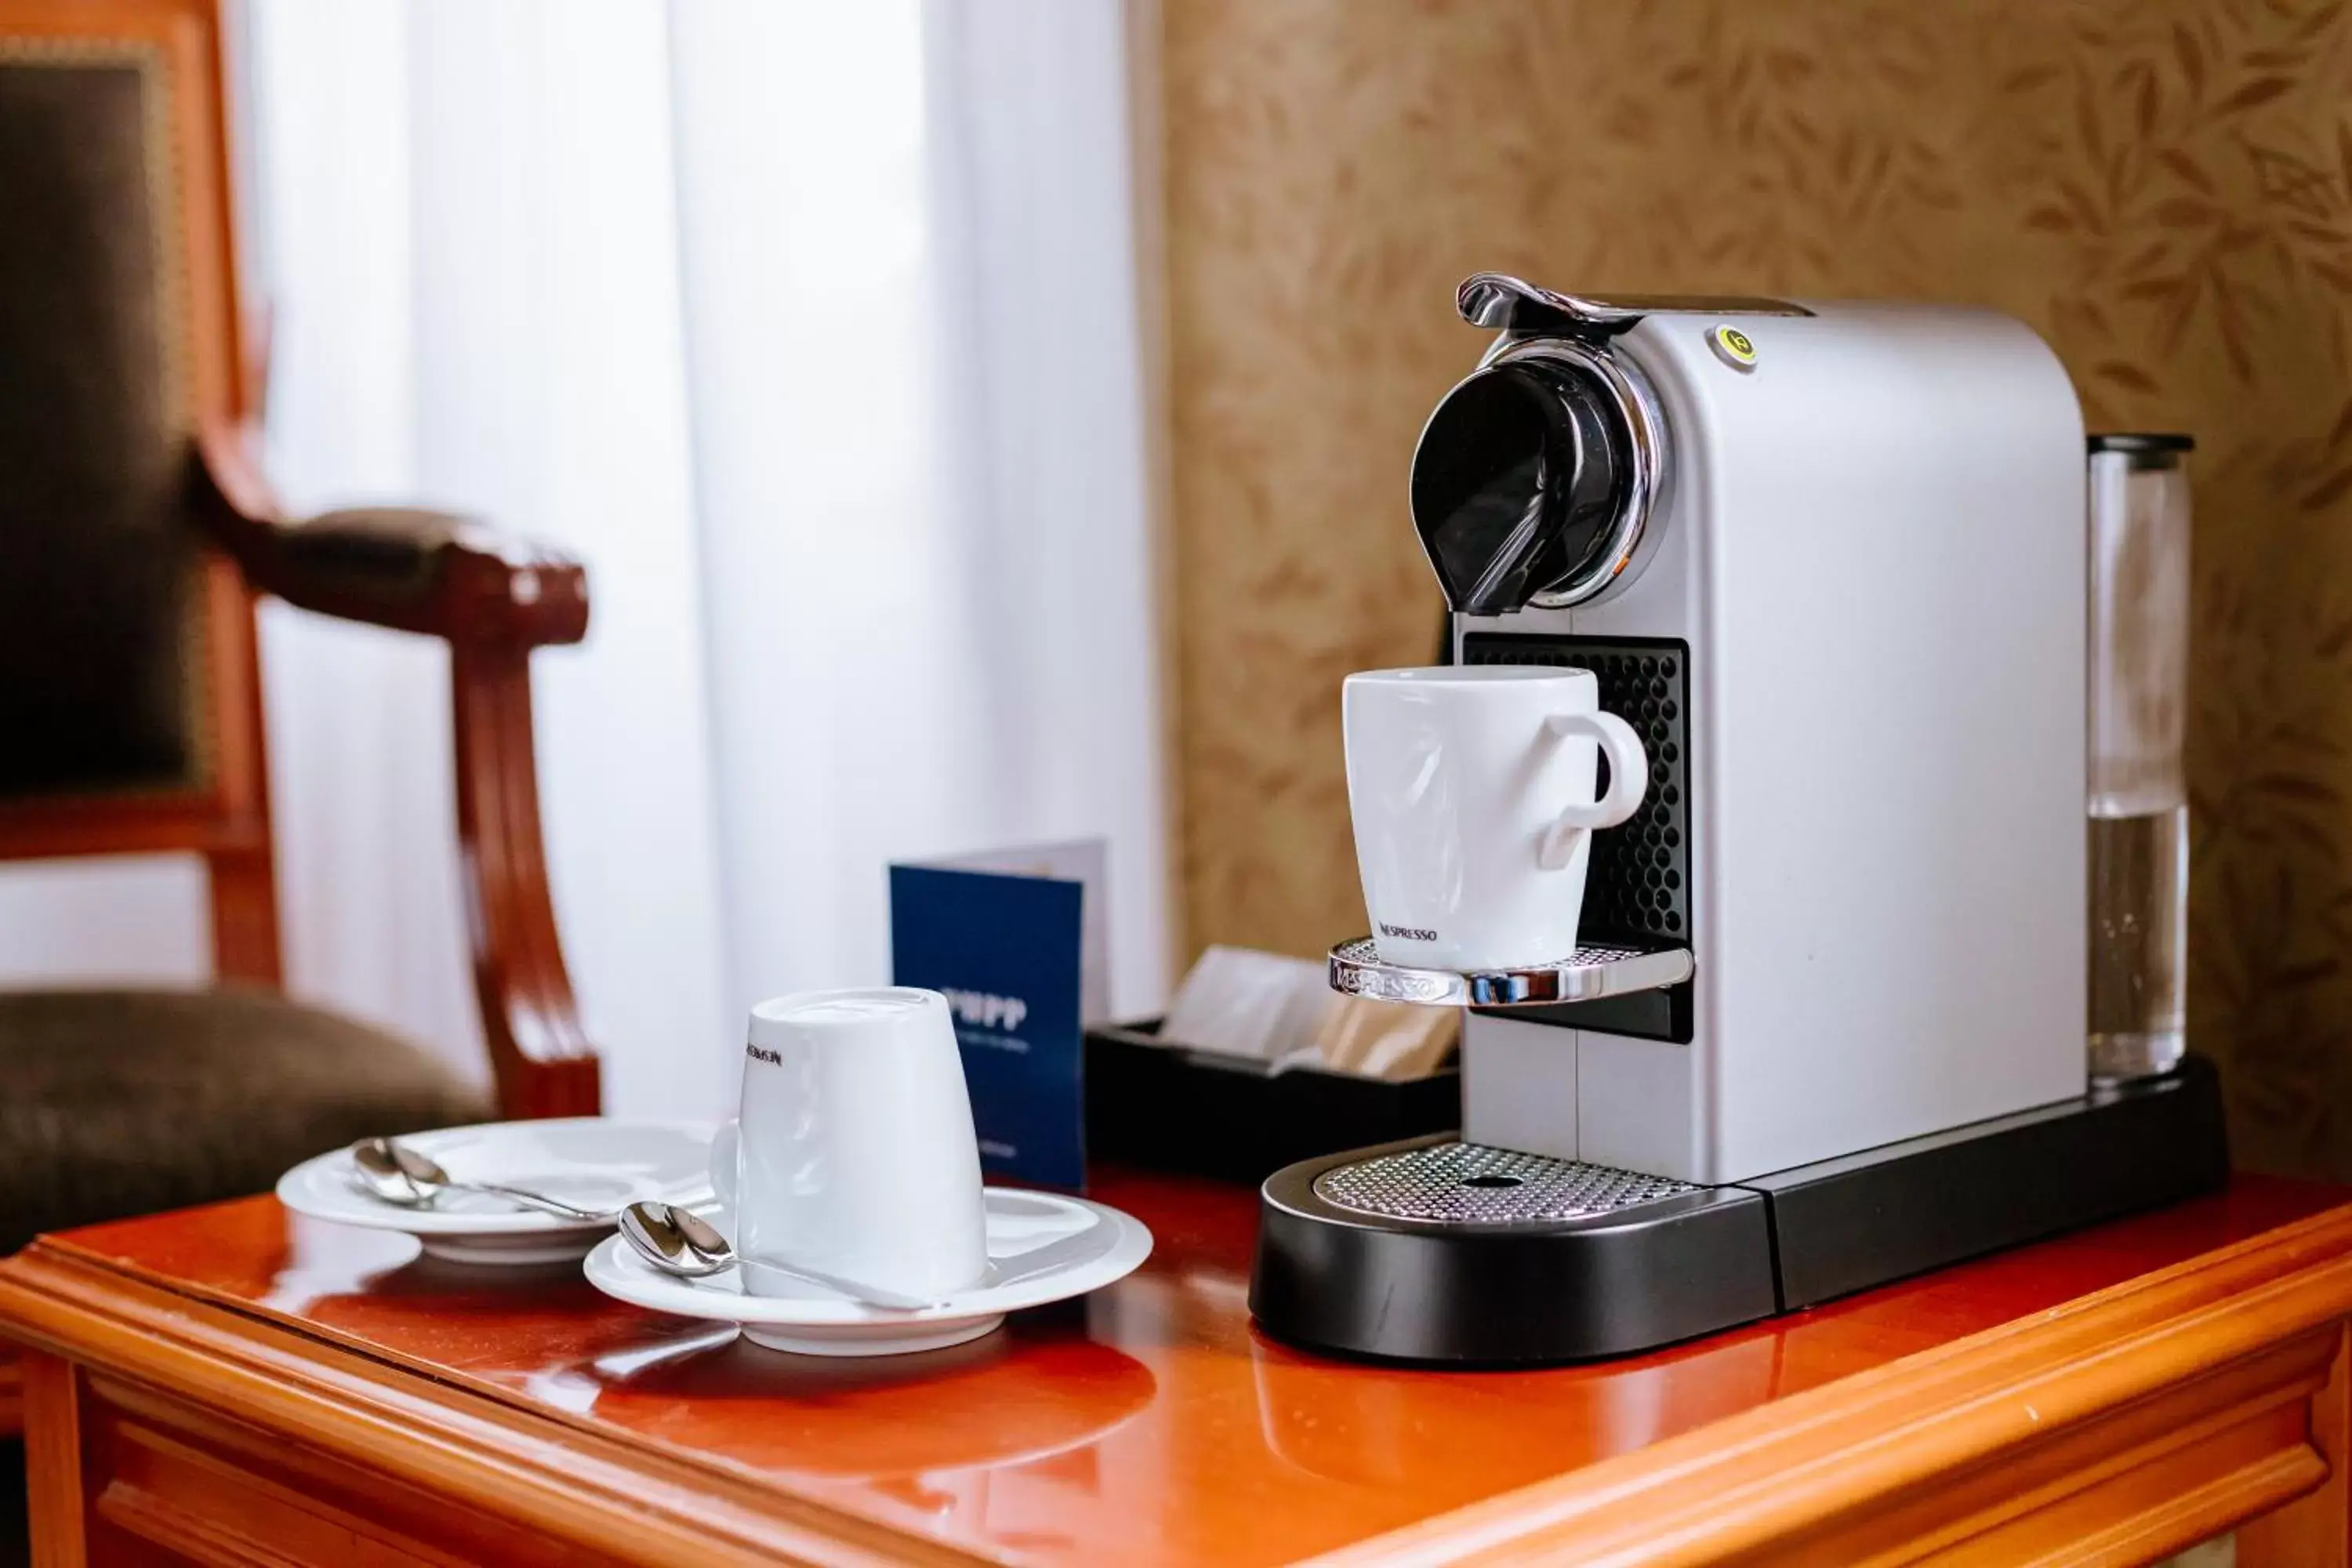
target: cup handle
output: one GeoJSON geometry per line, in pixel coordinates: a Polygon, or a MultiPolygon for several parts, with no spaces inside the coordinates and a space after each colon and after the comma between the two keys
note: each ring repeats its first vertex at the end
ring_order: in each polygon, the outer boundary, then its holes
{"type": "Polygon", "coordinates": [[[740,1145],[740,1120],[729,1120],[718,1128],[712,1140],[710,1156],[710,1178],[713,1190],[720,1205],[731,1214],[737,1207],[738,1159],[740,1145]]]}
{"type": "Polygon", "coordinates": [[[1596,740],[1608,756],[1611,782],[1606,795],[1591,804],[1571,804],[1562,809],[1539,847],[1538,867],[1548,870],[1562,869],[1570,863],[1577,832],[1618,826],[1632,816],[1643,801],[1648,783],[1648,759],[1639,735],[1624,720],[1612,713],[1599,710],[1554,714],[1547,720],[1547,734],[1559,738],[1587,733],[1596,740]]]}

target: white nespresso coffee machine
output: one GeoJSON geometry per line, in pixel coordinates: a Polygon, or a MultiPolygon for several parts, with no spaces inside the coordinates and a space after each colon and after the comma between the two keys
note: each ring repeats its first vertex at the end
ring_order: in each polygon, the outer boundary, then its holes
{"type": "Polygon", "coordinates": [[[1323,1349],[1411,1360],[1511,1363],[1624,1353],[1797,1308],[2006,1245],[2219,1186],[2227,1172],[2217,1087],[2204,1063],[2125,1088],[2091,1088],[2085,1079],[2085,434],[2067,374],[2028,327],[1985,310],[1912,305],[1569,296],[1485,273],[1461,286],[1462,317],[1501,334],[1429,418],[1412,465],[1412,520],[1451,605],[1456,661],[1592,669],[1605,707],[1637,727],[1652,765],[1641,812],[1593,838],[1579,952],[1546,967],[1472,974],[1387,965],[1368,938],[1332,950],[1331,983],[1344,992],[1472,1009],[1465,1032],[1462,1134],[1312,1160],[1267,1179],[1251,1305],[1271,1333],[1323,1349]]]}

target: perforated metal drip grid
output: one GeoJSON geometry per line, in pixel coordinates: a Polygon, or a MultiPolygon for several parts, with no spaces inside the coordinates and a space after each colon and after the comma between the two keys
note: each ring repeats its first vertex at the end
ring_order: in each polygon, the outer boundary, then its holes
{"type": "Polygon", "coordinates": [[[1626,1171],[1482,1145],[1444,1142],[1336,1167],[1317,1177],[1313,1190],[1318,1197],[1340,1208],[1391,1218],[1442,1223],[1497,1224],[1573,1220],[1596,1216],[1701,1190],[1694,1184],[1626,1171]]]}

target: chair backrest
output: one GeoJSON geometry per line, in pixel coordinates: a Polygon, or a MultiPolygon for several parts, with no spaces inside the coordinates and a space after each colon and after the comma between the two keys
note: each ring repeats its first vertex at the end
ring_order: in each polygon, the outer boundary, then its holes
{"type": "Polygon", "coordinates": [[[252,599],[234,567],[199,546],[184,505],[190,436],[199,418],[243,415],[251,395],[241,342],[216,0],[0,0],[0,858],[179,849],[204,852],[213,875],[215,957],[224,974],[275,982],[278,954],[252,599]]]}

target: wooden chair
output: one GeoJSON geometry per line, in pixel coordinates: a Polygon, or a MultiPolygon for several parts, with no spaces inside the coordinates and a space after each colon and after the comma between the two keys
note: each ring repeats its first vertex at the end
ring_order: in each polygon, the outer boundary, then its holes
{"type": "Polygon", "coordinates": [[[259,375],[243,348],[217,0],[0,0],[0,858],[194,850],[207,862],[218,989],[203,991],[0,993],[0,1254],[44,1229],[258,1190],[297,1159],[364,1134],[482,1118],[493,1110],[410,1043],[283,998],[255,617],[257,592],[326,614],[443,638],[453,669],[459,837],[477,985],[500,1115],[549,1117],[598,1110],[599,1067],[577,1021],[550,904],[537,812],[528,662],[535,647],[579,641],[588,616],[584,574],[575,562],[441,513],[385,509],[286,520],[255,462],[259,375]]]}

